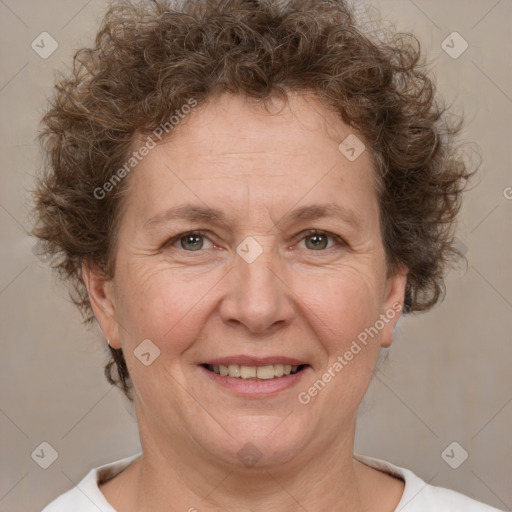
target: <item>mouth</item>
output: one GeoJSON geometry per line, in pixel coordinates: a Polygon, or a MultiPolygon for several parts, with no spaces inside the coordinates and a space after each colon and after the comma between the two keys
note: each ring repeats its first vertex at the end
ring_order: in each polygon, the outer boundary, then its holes
{"type": "Polygon", "coordinates": [[[204,376],[208,378],[210,382],[232,394],[249,399],[260,399],[272,397],[298,386],[308,372],[313,371],[312,367],[300,360],[283,357],[254,358],[243,356],[238,356],[208,361],[199,364],[198,368],[204,376]]]}
{"type": "Polygon", "coordinates": [[[234,364],[225,365],[221,364],[210,364],[207,363],[199,365],[209,371],[223,377],[229,377],[249,381],[264,381],[280,379],[296,374],[306,369],[309,365],[305,364],[295,365],[277,363],[254,366],[234,364]]]}

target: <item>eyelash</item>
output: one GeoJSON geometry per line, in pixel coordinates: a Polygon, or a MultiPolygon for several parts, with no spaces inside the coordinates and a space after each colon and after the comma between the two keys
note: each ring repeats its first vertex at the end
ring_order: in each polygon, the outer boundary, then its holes
{"type": "MultiPolygon", "coordinates": [[[[348,247],[348,244],[339,236],[326,231],[314,229],[310,229],[302,232],[294,239],[294,243],[301,241],[309,236],[318,235],[327,237],[332,239],[341,247],[348,247]]],[[[190,236],[200,236],[208,239],[207,232],[198,230],[181,233],[170,239],[165,243],[164,248],[171,247],[181,239],[190,236]]],[[[309,252],[325,252],[335,247],[329,247],[331,248],[316,251],[312,250],[309,252]]],[[[183,249],[183,251],[191,253],[198,252],[202,252],[202,250],[194,251],[187,251],[183,249]]]]}

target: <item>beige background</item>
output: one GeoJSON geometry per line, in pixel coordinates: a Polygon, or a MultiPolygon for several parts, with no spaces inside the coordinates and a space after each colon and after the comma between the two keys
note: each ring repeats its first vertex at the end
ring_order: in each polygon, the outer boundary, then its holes
{"type": "MultiPolygon", "coordinates": [[[[457,236],[467,248],[468,272],[454,272],[447,282],[447,299],[427,315],[403,319],[387,362],[376,376],[361,411],[356,450],[409,468],[430,483],[450,487],[505,510],[512,510],[512,371],[512,267],[510,261],[512,226],[512,188],[510,123],[512,111],[511,38],[512,3],[507,0],[383,0],[371,4],[380,8],[384,18],[395,22],[400,30],[412,30],[418,35],[433,63],[440,91],[467,119],[466,139],[478,142],[484,160],[474,189],[466,195],[457,236]],[[454,60],[441,49],[441,42],[455,30],[469,42],[469,49],[454,60]],[[469,458],[457,469],[449,468],[440,454],[454,440],[469,453],[469,458]]],[[[1,338],[0,381],[0,511],[21,512],[36,511],[78,482],[90,468],[135,453],[139,448],[135,419],[121,394],[109,387],[102,374],[105,352],[99,333],[84,330],[65,290],[54,282],[47,268],[31,252],[34,241],[26,235],[29,192],[39,156],[34,140],[46,97],[50,94],[55,71],[70,65],[73,50],[91,42],[105,5],[104,1],[24,0],[0,0],[0,69],[1,153],[0,222],[1,230],[0,311],[1,338]],[[59,454],[55,463],[43,471],[30,456],[42,441],[48,441],[59,454]],[[31,42],[43,31],[49,32],[60,46],[48,59],[42,59],[31,47],[31,42]]]]}

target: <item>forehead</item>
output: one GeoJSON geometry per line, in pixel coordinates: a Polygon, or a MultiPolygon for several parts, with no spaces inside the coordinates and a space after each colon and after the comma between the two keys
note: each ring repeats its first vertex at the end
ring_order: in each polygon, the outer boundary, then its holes
{"type": "Polygon", "coordinates": [[[176,127],[170,138],[159,144],[139,163],[131,178],[134,185],[128,195],[128,201],[133,203],[145,221],[161,214],[171,207],[194,203],[201,206],[220,206],[228,210],[244,205],[244,212],[278,209],[274,212],[279,216],[280,203],[285,211],[302,204],[338,203],[340,207],[360,210],[362,205],[374,215],[376,198],[372,158],[365,150],[354,160],[349,160],[339,148],[339,143],[356,134],[319,100],[313,96],[289,94],[287,104],[276,100],[265,107],[261,104],[243,97],[225,94],[197,108],[176,127]]]}
{"type": "Polygon", "coordinates": [[[321,159],[321,153],[338,145],[344,139],[354,131],[339,119],[338,115],[327,108],[318,97],[310,93],[289,93],[286,100],[275,97],[270,98],[264,103],[244,96],[227,94],[217,95],[208,102],[196,108],[177,129],[170,141],[171,146],[186,145],[195,149],[194,153],[186,156],[211,157],[232,156],[236,158],[243,156],[257,158],[283,155],[288,154],[312,157],[311,150],[316,145],[316,160],[321,159]]]}

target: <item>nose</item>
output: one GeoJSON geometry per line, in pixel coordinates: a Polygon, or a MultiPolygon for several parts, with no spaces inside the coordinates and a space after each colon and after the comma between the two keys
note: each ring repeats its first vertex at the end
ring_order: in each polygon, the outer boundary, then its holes
{"type": "MultiPolygon", "coordinates": [[[[228,291],[225,296],[220,307],[220,313],[223,321],[231,325],[241,325],[254,334],[268,334],[290,323],[294,315],[293,299],[294,294],[287,284],[286,269],[280,262],[271,247],[258,243],[262,251],[253,262],[250,258],[245,258],[243,251],[236,255],[234,266],[228,278],[228,291]]],[[[250,251],[255,251],[254,241],[250,251]]]]}

